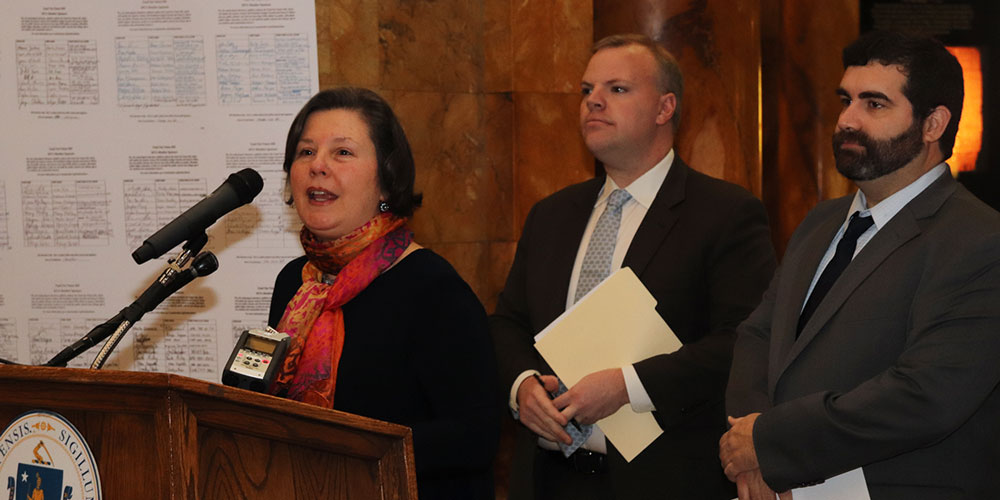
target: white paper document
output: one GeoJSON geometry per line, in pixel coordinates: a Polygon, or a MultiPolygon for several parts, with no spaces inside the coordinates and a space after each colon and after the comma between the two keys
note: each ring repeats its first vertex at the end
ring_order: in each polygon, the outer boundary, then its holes
{"type": "MultiPolygon", "coordinates": [[[[681,347],[681,343],[655,309],[656,301],[631,270],[626,267],[615,272],[555,320],[535,337],[535,347],[567,387],[571,387],[588,374],[608,368],[616,368],[637,362],[655,355],[672,353],[681,347]]],[[[630,461],[658,437],[662,432],[651,413],[636,413],[627,405],[596,423],[626,460],[630,461]]]]}
{"type": "Polygon", "coordinates": [[[844,499],[861,500],[870,500],[870,498],[862,468],[858,468],[831,478],[820,484],[799,489],[792,490],[793,500],[840,500],[844,499]]]}
{"type": "Polygon", "coordinates": [[[816,485],[792,490],[793,500],[870,500],[870,497],[862,468],[858,468],[828,479],[823,483],[816,485]]]}

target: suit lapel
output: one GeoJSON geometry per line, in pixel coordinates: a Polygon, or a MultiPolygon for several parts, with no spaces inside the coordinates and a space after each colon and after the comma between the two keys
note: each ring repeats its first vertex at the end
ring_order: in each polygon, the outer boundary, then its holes
{"type": "Polygon", "coordinates": [[[780,362],[771,364],[770,389],[773,395],[774,384],[780,374],[791,360],[789,354],[796,340],[795,334],[801,309],[805,301],[805,297],[812,279],[826,250],[842,224],[844,215],[851,202],[851,197],[845,197],[841,203],[837,203],[831,210],[832,215],[822,221],[803,236],[802,250],[794,253],[788,253],[781,267],[792,273],[788,285],[780,288],[775,302],[780,305],[777,309],[772,324],[772,343],[770,357],[780,362]]]}
{"type": "Polygon", "coordinates": [[[911,214],[902,210],[881,230],[873,238],[856,256],[833,285],[803,329],[792,352],[793,356],[797,354],[803,346],[813,339],[822,325],[826,324],[833,315],[856,288],[897,248],[919,234],[920,230],[911,214]]]}
{"type": "Polygon", "coordinates": [[[546,239],[552,243],[547,261],[552,273],[548,283],[551,287],[545,310],[548,321],[556,318],[565,310],[572,270],[581,241],[598,195],[604,183],[604,177],[599,177],[589,181],[570,201],[564,214],[552,229],[554,237],[546,239]]]}
{"type": "MultiPolygon", "coordinates": [[[[954,191],[956,186],[954,179],[946,172],[891,219],[865,246],[840,276],[804,327],[798,339],[794,338],[799,308],[804,300],[805,290],[794,296],[799,302],[788,302],[785,321],[781,327],[780,342],[792,342],[786,355],[775,358],[781,360],[778,371],[771,378],[770,390],[773,397],[776,381],[792,362],[816,336],[837,312],[856,289],[894,252],[901,246],[919,235],[921,231],[919,220],[933,215],[954,191]],[[794,308],[794,316],[787,313],[794,308]]],[[[806,288],[812,277],[807,271],[792,285],[798,291],[802,281],[806,281],[806,288]]],[[[823,247],[815,261],[817,263],[833,236],[817,243],[823,247]]],[[[838,228],[843,221],[844,209],[830,219],[839,220],[838,228]]],[[[816,263],[811,267],[789,267],[789,269],[816,269],[816,263]]],[[[814,243],[806,251],[812,255],[814,243]]]]}
{"type": "Polygon", "coordinates": [[[622,266],[631,268],[636,275],[641,277],[643,272],[651,259],[659,249],[667,234],[678,220],[679,216],[673,208],[684,200],[689,168],[675,153],[675,158],[669,171],[633,238],[624,258],[622,266]]]}

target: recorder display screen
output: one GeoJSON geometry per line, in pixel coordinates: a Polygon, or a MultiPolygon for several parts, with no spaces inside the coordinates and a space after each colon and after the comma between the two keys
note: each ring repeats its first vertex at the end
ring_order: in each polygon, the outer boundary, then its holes
{"type": "Polygon", "coordinates": [[[253,350],[267,354],[273,354],[274,348],[276,344],[274,342],[252,335],[248,335],[247,338],[246,347],[253,350]]]}

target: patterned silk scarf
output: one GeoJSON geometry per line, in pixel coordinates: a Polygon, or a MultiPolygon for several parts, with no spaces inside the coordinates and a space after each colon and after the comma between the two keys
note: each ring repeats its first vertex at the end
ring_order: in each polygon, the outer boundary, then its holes
{"type": "Polygon", "coordinates": [[[292,337],[288,353],[271,392],[276,393],[286,391],[289,398],[332,409],[339,362],[343,347],[345,335],[342,306],[362,291],[381,273],[400,257],[412,240],[412,233],[405,225],[407,219],[383,212],[351,233],[333,241],[321,242],[304,226],[299,236],[309,261],[302,270],[302,285],[288,304],[276,329],[292,337]]]}

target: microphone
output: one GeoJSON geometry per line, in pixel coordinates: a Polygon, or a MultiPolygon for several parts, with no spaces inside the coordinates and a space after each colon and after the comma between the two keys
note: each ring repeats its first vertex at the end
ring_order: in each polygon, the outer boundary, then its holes
{"type": "Polygon", "coordinates": [[[158,279],[129,306],[107,321],[97,326],[73,344],[67,347],[47,362],[44,366],[55,366],[62,367],[82,353],[108,337],[124,322],[135,323],[147,312],[151,311],[172,294],[198,277],[210,275],[218,269],[219,263],[215,255],[211,252],[206,251],[201,253],[194,258],[190,267],[173,275],[169,280],[158,279]]]}
{"type": "Polygon", "coordinates": [[[141,264],[151,259],[159,257],[181,243],[203,232],[222,216],[235,209],[251,202],[256,195],[260,193],[263,187],[263,179],[254,169],[247,168],[229,176],[223,184],[208,196],[186,211],[144,241],[142,245],[131,254],[137,264],[141,264]]]}
{"type": "Polygon", "coordinates": [[[201,253],[196,256],[188,268],[176,274],[170,282],[164,286],[162,291],[154,298],[152,303],[147,306],[149,311],[154,308],[167,297],[175,292],[198,277],[208,276],[217,270],[219,266],[218,258],[211,252],[207,251],[201,253]]]}

